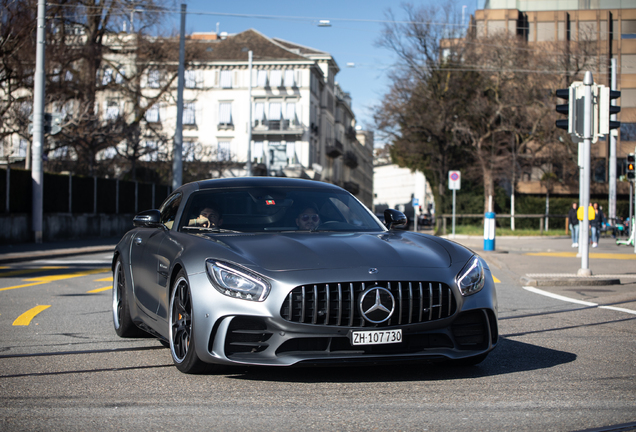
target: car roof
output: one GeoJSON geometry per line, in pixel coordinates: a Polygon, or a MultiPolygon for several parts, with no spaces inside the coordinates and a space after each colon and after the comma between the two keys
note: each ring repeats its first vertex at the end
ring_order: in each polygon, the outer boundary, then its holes
{"type": "Polygon", "coordinates": [[[211,179],[195,182],[199,190],[208,189],[239,187],[261,187],[265,186],[274,187],[290,187],[313,188],[319,188],[337,190],[342,190],[342,188],[332,184],[318,181],[292,178],[270,177],[243,177],[239,178],[229,178],[211,179]]]}

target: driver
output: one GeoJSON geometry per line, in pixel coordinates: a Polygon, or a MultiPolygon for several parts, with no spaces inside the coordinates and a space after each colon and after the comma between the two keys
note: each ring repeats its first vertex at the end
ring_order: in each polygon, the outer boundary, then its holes
{"type": "Polygon", "coordinates": [[[320,223],[320,217],[317,211],[314,206],[307,206],[299,213],[296,219],[296,224],[300,230],[312,230],[316,228],[320,223]]]}
{"type": "Polygon", "coordinates": [[[210,207],[204,207],[200,212],[199,216],[195,219],[191,220],[189,224],[192,226],[197,226],[209,228],[212,227],[220,227],[223,221],[222,216],[220,212],[214,208],[210,207]]]}

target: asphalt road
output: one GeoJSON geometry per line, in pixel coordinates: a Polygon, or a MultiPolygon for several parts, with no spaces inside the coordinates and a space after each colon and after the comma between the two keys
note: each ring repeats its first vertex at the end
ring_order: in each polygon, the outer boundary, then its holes
{"type": "Polygon", "coordinates": [[[428,364],[309,369],[233,368],[214,374],[198,376],[180,374],[172,364],[168,350],[153,339],[119,339],[112,328],[110,254],[103,253],[8,263],[0,269],[0,430],[134,430],[144,431],[167,430],[412,430],[547,431],[608,430],[636,430],[636,276],[636,261],[624,257],[592,259],[592,269],[622,270],[621,285],[541,287],[532,292],[519,282],[524,273],[577,269],[576,258],[554,255],[563,251],[552,250],[553,255],[528,255],[532,248],[512,248],[484,254],[497,280],[501,342],[480,366],[464,368],[428,364]]]}

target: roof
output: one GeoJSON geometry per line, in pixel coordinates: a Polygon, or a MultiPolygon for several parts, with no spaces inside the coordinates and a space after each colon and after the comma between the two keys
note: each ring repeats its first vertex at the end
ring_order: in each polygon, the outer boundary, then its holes
{"type": "MultiPolygon", "coordinates": [[[[250,29],[234,35],[229,35],[225,38],[213,40],[212,39],[200,40],[190,39],[189,44],[202,44],[206,48],[200,50],[197,56],[198,60],[207,61],[248,61],[248,53],[251,49],[253,53],[253,61],[274,61],[278,60],[295,61],[308,61],[310,59],[304,55],[292,44],[288,43],[284,44],[276,40],[270,39],[254,29],[250,29]]],[[[327,54],[322,52],[314,50],[309,50],[313,53],[320,54],[327,54]]]]}

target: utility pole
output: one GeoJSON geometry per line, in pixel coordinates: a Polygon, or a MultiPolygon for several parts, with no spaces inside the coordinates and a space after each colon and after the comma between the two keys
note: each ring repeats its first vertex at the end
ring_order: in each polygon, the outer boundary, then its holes
{"type": "Polygon", "coordinates": [[[36,60],[36,66],[34,80],[33,123],[32,166],[32,227],[35,243],[42,243],[43,231],[43,180],[42,153],[44,138],[44,113],[45,91],[45,54],[46,0],[38,0],[37,27],[36,60]]]}
{"type": "Polygon", "coordinates": [[[185,34],[186,4],[181,4],[180,44],[179,56],[178,75],[177,104],[177,116],[176,127],[173,146],[173,176],[172,189],[174,190],[182,185],[182,181],[183,163],[182,159],[183,143],[183,102],[184,80],[185,46],[185,34]]]}
{"type": "MultiPolygon", "coordinates": [[[[615,132],[611,130],[609,138],[609,194],[608,201],[609,207],[608,212],[609,222],[612,226],[616,224],[616,210],[617,188],[617,141],[615,132]]],[[[616,66],[617,62],[616,58],[611,58],[611,90],[616,90],[616,84],[617,77],[616,66]]],[[[611,120],[616,121],[616,114],[611,114],[611,120]]],[[[612,100],[612,105],[615,105],[615,100],[612,100]]]]}
{"type": "Polygon", "coordinates": [[[249,79],[248,92],[248,128],[247,151],[247,162],[246,166],[247,176],[252,176],[252,157],[251,153],[252,143],[252,78],[253,56],[253,52],[250,50],[248,53],[248,75],[249,79]]]}

